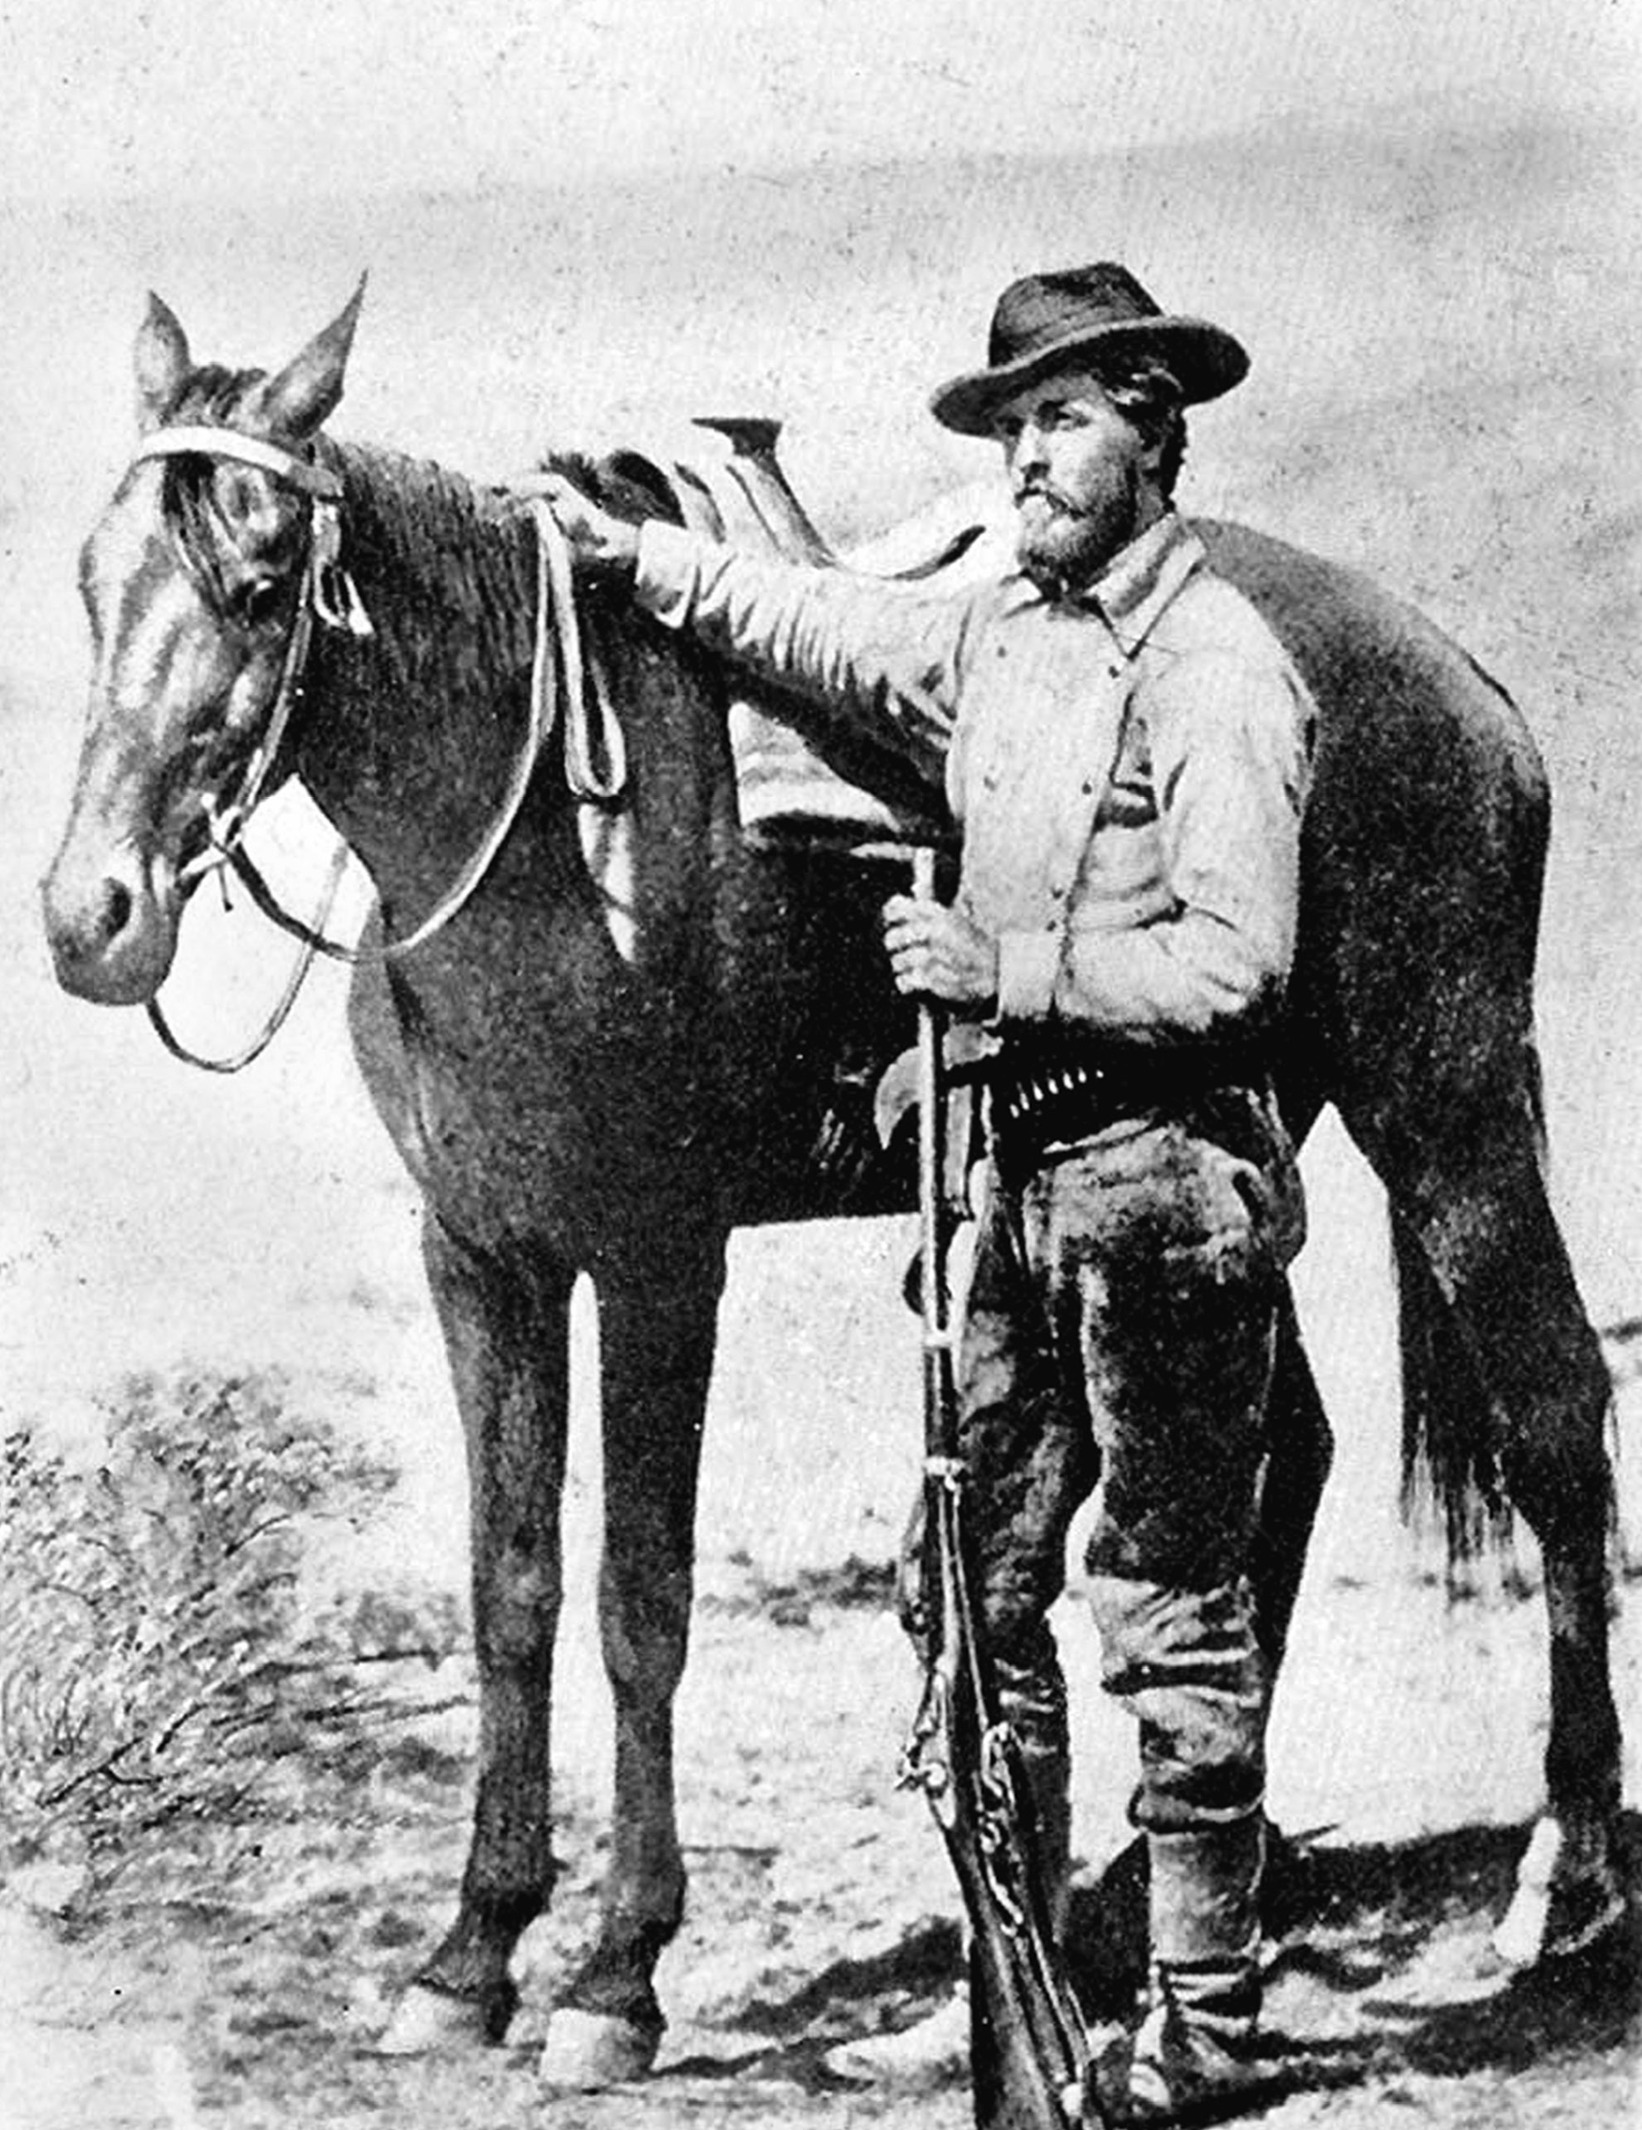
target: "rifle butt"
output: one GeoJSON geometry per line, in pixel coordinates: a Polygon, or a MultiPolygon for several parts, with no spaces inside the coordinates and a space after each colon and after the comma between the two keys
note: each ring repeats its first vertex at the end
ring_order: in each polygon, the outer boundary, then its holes
{"type": "Polygon", "coordinates": [[[1000,1931],[990,1910],[978,1863],[949,1839],[949,1854],[963,1891],[971,1928],[969,1960],[973,2110],[977,2130],[1098,2130],[1098,2118],[1090,2113],[1086,2055],[1066,2040],[1065,2020],[1078,2018],[1074,2007],[1055,2005],[1046,1998],[1044,1983],[1021,1948],[1000,1931]]]}

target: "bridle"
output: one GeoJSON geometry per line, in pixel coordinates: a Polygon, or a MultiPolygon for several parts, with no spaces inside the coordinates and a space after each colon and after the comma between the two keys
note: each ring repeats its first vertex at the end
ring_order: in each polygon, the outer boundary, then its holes
{"type": "Polygon", "coordinates": [[[223,459],[258,468],[310,498],[309,526],[296,602],[270,710],[230,798],[204,794],[206,845],[176,873],[186,896],[214,871],[237,878],[263,916],[298,941],[301,950],[273,1012],[256,1038],[233,1056],[213,1060],[193,1052],[173,1033],[157,998],[148,1004],[149,1019],[165,1048],[185,1062],[219,1073],[236,1072],[262,1054],[286,1020],[316,955],[355,967],[400,961],[441,933],[471,900],[518,821],[562,693],[567,705],[565,756],[567,785],[579,801],[612,807],[626,792],[625,743],[598,670],[589,703],[568,545],[545,500],[531,497],[539,557],[536,627],[527,734],[514,760],[505,795],[485,835],[434,907],[410,933],[376,946],[355,947],[325,934],[349,852],[340,839],[317,910],[308,921],[285,910],[244,847],[244,837],[299,705],[316,622],[364,640],[375,631],[341,556],[343,483],[335,471],[277,445],[219,425],[174,425],[145,437],[132,463],[184,457],[223,459]]]}
{"type": "Polygon", "coordinates": [[[204,796],[208,840],[204,849],[178,871],[178,886],[191,890],[206,874],[233,863],[250,817],[261,798],[299,697],[316,619],[364,639],[374,631],[350,577],[340,564],[342,481],[333,471],[272,443],[213,425],[178,425],[156,431],[142,442],[131,463],[187,457],[226,459],[258,468],[310,498],[310,518],[299,589],[275,693],[264,727],[241,773],[239,789],[225,806],[215,793],[204,796]]]}

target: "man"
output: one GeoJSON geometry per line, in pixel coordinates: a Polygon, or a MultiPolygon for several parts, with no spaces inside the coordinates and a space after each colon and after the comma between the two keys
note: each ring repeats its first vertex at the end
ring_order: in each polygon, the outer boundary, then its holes
{"type": "Polygon", "coordinates": [[[1049,1883],[1065,1882],[1069,1843],[1067,1699],[1047,1614],[1061,1590],[1070,1520],[1100,1479],[1105,1485],[1087,1555],[1107,1687],[1139,1718],[1140,1776],[1130,1810],[1148,1845],[1152,1986],[1139,2032],[1102,2069],[1106,2106],[1135,2123],[1177,2122],[1224,2111],[1254,2089],[1267,1669],[1256,1640],[1250,1577],[1277,1312],[1304,1221],[1293,1151],[1277,1115],[1262,1054],[1291,962],[1313,708],[1286,655],[1252,608],[1210,570],[1202,544],[1172,508],[1188,405],[1219,396],[1246,374],[1245,351],[1217,325],[1164,313],[1126,269],[1106,263],[1017,280],[996,305],[987,364],[935,393],[937,420],[1002,445],[1017,514],[1017,569],[955,598],[742,556],[667,526],[619,526],[565,488],[556,499],[579,559],[631,574],[637,600],[662,620],[804,692],[820,719],[852,720],[944,780],[962,835],[961,883],[952,907],[900,895],[885,906],[885,940],[897,986],[995,1030],[988,1162],[960,1360],[962,1427],[983,1612],[1003,1704],[1027,1755],[1049,1883]]]}

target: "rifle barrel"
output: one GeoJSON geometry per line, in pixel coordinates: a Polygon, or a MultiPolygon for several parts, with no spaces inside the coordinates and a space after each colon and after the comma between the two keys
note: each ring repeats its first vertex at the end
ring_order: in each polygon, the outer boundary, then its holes
{"type": "MultiPolygon", "coordinates": [[[[921,1235],[920,1290],[926,1360],[937,1359],[948,1334],[947,1225],[943,1196],[945,1164],[945,1128],[944,1013],[931,999],[919,1001],[917,1025],[918,1059],[919,1201],[921,1235]]],[[[921,847],[912,854],[912,890],[920,900],[934,897],[936,852],[921,847]]]]}

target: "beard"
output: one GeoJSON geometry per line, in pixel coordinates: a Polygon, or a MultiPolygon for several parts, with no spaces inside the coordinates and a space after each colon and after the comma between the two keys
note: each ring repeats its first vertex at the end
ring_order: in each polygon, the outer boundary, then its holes
{"type": "Polygon", "coordinates": [[[1041,484],[1017,494],[1016,556],[1024,572],[1046,592],[1057,593],[1087,583],[1140,529],[1139,485],[1132,470],[1102,496],[1077,504],[1041,484]]]}

